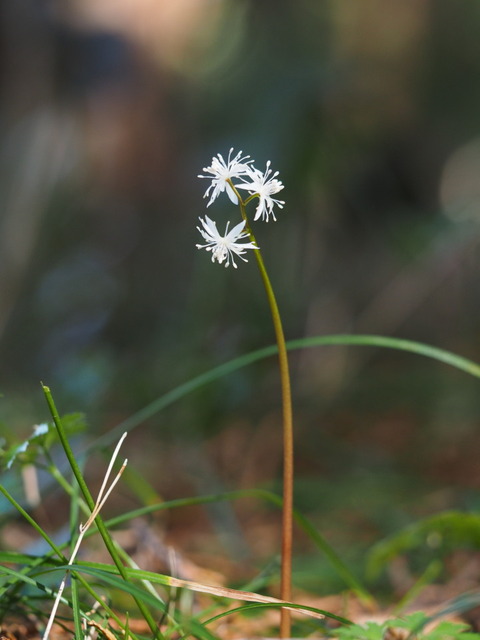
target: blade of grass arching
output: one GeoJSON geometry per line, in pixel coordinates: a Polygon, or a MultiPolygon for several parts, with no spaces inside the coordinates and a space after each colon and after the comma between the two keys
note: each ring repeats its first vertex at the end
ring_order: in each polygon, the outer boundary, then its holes
{"type": "Polygon", "coordinates": [[[287,343],[289,349],[300,349],[321,346],[326,346],[343,345],[376,347],[385,348],[403,351],[430,358],[449,365],[475,377],[480,378],[480,365],[471,360],[448,351],[427,344],[409,340],[385,336],[373,335],[369,335],[339,334],[341,335],[317,336],[290,341],[287,343]]]}
{"type": "MultiPolygon", "coordinates": [[[[281,508],[282,500],[280,496],[264,490],[256,489],[235,491],[206,496],[179,499],[145,507],[134,510],[107,521],[107,527],[113,527],[128,520],[161,510],[203,504],[225,500],[234,500],[249,497],[261,499],[281,508]]],[[[294,517],[297,523],[312,540],[318,549],[322,551],[340,576],[345,582],[367,606],[373,607],[375,600],[361,584],[325,539],[305,517],[294,509],[294,517]]]]}
{"type": "MultiPolygon", "coordinates": [[[[264,603],[257,603],[253,604],[249,604],[224,611],[202,622],[206,625],[225,617],[237,613],[243,613],[250,610],[266,608],[280,608],[282,604],[264,603]]],[[[303,605],[291,605],[292,610],[298,609],[307,610],[311,610],[316,613],[320,613],[324,616],[346,625],[352,624],[352,622],[345,618],[338,616],[327,611],[303,605]]]]}
{"type": "MultiPolygon", "coordinates": [[[[81,472],[78,464],[69,442],[50,390],[48,387],[42,384],[42,388],[59,437],[60,441],[73,473],[78,483],[83,496],[92,512],[95,507],[95,503],[81,472]]],[[[127,581],[126,573],[113,540],[104,524],[101,516],[97,515],[95,522],[106,547],[122,578],[127,581]]],[[[142,600],[137,600],[134,595],[134,599],[142,615],[150,628],[155,639],[164,639],[156,623],[149,610],[145,606],[142,600]]]]}
{"type": "MultiPolygon", "coordinates": [[[[325,618],[325,613],[314,607],[304,606],[300,604],[283,601],[269,596],[217,586],[207,585],[162,574],[141,570],[126,568],[129,579],[128,588],[134,586],[130,580],[146,580],[169,587],[176,587],[210,595],[217,597],[249,602],[274,604],[287,609],[291,608],[312,617],[321,619],[325,618]]],[[[73,566],[76,570],[95,575],[105,581],[105,574],[111,576],[117,571],[113,566],[100,563],[79,563],[73,566]]],[[[122,590],[127,590],[127,586],[122,586],[122,590]]],[[[153,597],[148,594],[149,599],[153,597]]]]}
{"type": "MultiPolygon", "coordinates": [[[[115,526],[131,519],[162,510],[208,503],[223,500],[230,500],[251,497],[262,499],[280,507],[282,502],[280,497],[267,491],[251,489],[224,493],[222,494],[199,497],[180,499],[138,509],[109,520],[106,524],[109,528],[115,526]]],[[[335,569],[345,582],[369,608],[373,608],[375,600],[359,582],[328,543],[306,518],[295,510],[294,517],[298,524],[311,538],[314,543],[325,555],[335,569]]]]}
{"type": "MultiPolygon", "coordinates": [[[[134,599],[139,599],[154,610],[159,611],[163,614],[168,614],[167,605],[160,601],[157,596],[147,592],[131,581],[135,579],[141,581],[147,580],[168,587],[172,586],[170,577],[150,572],[127,568],[128,576],[128,580],[126,584],[122,578],[117,575],[116,568],[111,565],[96,563],[80,563],[76,565],[72,565],[76,571],[88,574],[118,590],[129,593],[134,599]]],[[[205,630],[203,626],[199,623],[195,623],[192,634],[198,637],[203,637],[207,640],[213,640],[211,634],[205,630]]],[[[175,631],[182,631],[179,623],[169,618],[170,621],[173,626],[175,631]]]]}
{"type": "MultiPolygon", "coordinates": [[[[277,354],[277,345],[270,345],[231,360],[197,376],[162,395],[112,429],[112,430],[91,443],[88,448],[110,445],[125,431],[129,431],[180,399],[201,387],[240,369],[263,359],[277,354]]],[[[427,357],[449,365],[475,377],[480,377],[480,365],[468,359],[437,347],[414,341],[384,336],[368,335],[339,334],[339,335],[316,336],[288,341],[286,345],[288,350],[293,350],[326,346],[360,346],[385,348],[403,351],[427,357]]]]}
{"type": "MultiPolygon", "coordinates": [[[[226,500],[235,500],[245,498],[256,498],[281,507],[281,497],[265,490],[251,489],[223,493],[212,495],[180,499],[147,506],[128,512],[106,521],[105,525],[109,528],[117,526],[132,519],[159,511],[226,500]]],[[[329,544],[310,522],[307,518],[295,510],[294,516],[298,524],[312,540],[318,549],[322,551],[348,587],[352,589],[370,607],[375,600],[359,582],[329,544]]],[[[88,531],[86,537],[93,535],[94,531],[88,531]]]]}

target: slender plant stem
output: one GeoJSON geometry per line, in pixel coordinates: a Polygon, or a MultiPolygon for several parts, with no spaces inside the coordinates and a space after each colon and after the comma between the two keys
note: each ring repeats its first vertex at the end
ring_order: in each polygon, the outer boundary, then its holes
{"type": "MultiPolygon", "coordinates": [[[[260,273],[265,289],[271,312],[278,349],[280,377],[281,377],[283,433],[283,496],[282,521],[281,584],[281,600],[291,601],[292,546],[294,463],[294,449],[291,389],[287,350],[281,318],[274,293],[263,259],[260,249],[254,251],[260,273]]],[[[290,637],[291,619],[290,610],[281,609],[280,638],[286,638],[290,637]]],[[[235,189],[237,195],[242,216],[245,222],[245,228],[254,244],[258,246],[247,217],[245,204],[235,189]]]]}
{"type": "MultiPolygon", "coordinates": [[[[68,441],[65,431],[49,387],[42,384],[42,388],[53,419],[56,427],[59,438],[73,472],[86,502],[93,513],[95,508],[95,502],[86,484],[77,461],[68,441]]],[[[106,547],[122,578],[128,582],[128,577],[123,564],[112,539],[99,514],[95,519],[99,532],[102,537],[106,547]]],[[[154,637],[160,639],[163,637],[152,615],[141,600],[134,596],[135,601],[139,609],[152,632],[154,637]]]]}

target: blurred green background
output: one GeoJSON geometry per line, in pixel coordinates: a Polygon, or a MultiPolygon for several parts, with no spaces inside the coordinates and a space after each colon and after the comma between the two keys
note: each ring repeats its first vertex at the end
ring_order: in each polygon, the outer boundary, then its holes
{"type": "MultiPolygon", "coordinates": [[[[0,377],[2,429],[7,438],[28,436],[32,424],[48,419],[39,381],[49,384],[62,412],[83,411],[88,415],[91,437],[105,432],[171,388],[216,365],[275,341],[268,309],[254,260],[236,270],[222,268],[195,247],[197,217],[206,213],[203,194],[207,184],[196,177],[218,151],[226,155],[232,146],[251,155],[260,169],[269,159],[284,183],[285,206],[276,223],[254,227],[279,301],[287,338],[334,333],[374,333],[421,340],[480,361],[479,232],[480,196],[480,4],[466,0],[215,0],[6,0],[1,7],[0,226],[0,377]]],[[[375,539],[420,515],[452,506],[478,507],[480,432],[478,382],[445,366],[412,355],[361,348],[330,347],[292,354],[297,450],[297,502],[339,546],[375,539]]],[[[199,391],[138,427],[129,440],[131,464],[142,470],[166,497],[273,484],[280,474],[280,387],[274,358],[247,368],[199,391]]],[[[208,210],[219,224],[237,214],[225,197],[208,210]]]]}

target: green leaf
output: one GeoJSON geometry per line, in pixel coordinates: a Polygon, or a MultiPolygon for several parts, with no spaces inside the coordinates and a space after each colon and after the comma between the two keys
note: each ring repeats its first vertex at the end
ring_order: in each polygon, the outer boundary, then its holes
{"type": "Polygon", "coordinates": [[[463,640],[465,631],[470,628],[468,624],[451,622],[452,621],[444,621],[439,623],[436,627],[422,637],[431,640],[448,640],[459,637],[463,640]]]}
{"type": "Polygon", "coordinates": [[[413,523],[399,533],[389,537],[376,544],[370,552],[367,564],[367,575],[371,578],[377,577],[381,570],[395,557],[406,552],[426,545],[440,549],[445,546],[452,547],[468,546],[476,548],[480,548],[480,515],[455,511],[446,511],[413,523]]]}
{"type": "Polygon", "coordinates": [[[392,619],[388,621],[387,626],[393,627],[397,627],[407,629],[411,631],[415,630],[416,631],[422,629],[429,620],[429,618],[423,611],[419,611],[397,619],[392,619]]]}
{"type": "Polygon", "coordinates": [[[77,413],[72,413],[61,416],[62,423],[65,430],[68,435],[73,435],[82,432],[86,429],[88,425],[87,420],[85,414],[80,412],[75,412],[77,413]]]}
{"type": "MultiPolygon", "coordinates": [[[[34,464],[38,456],[45,449],[49,449],[58,439],[56,431],[52,422],[35,425],[29,438],[21,442],[17,442],[13,444],[1,453],[6,469],[10,469],[14,462],[18,461],[22,464],[34,464]]],[[[64,421],[68,435],[73,435],[81,431],[85,430],[86,426],[85,414],[79,413],[66,414],[62,419],[64,421]]]]}
{"type": "Polygon", "coordinates": [[[336,637],[340,638],[342,640],[382,640],[383,637],[384,625],[373,622],[368,622],[363,625],[358,624],[354,624],[347,627],[342,627],[334,631],[336,637]]]}
{"type": "MultiPolygon", "coordinates": [[[[164,614],[168,614],[168,605],[154,595],[146,591],[129,580],[126,582],[116,574],[117,568],[111,565],[103,565],[97,562],[93,567],[92,563],[83,563],[76,565],[71,565],[72,570],[76,570],[93,576],[105,583],[118,590],[129,593],[136,601],[140,601],[149,606],[158,615],[159,610],[164,614]]],[[[188,627],[190,632],[195,636],[203,640],[217,640],[216,637],[201,624],[192,619],[182,619],[181,624],[188,627]]],[[[155,582],[154,577],[160,578],[156,581],[161,584],[168,584],[169,577],[150,572],[127,568],[125,569],[131,578],[145,579],[155,582]]]]}

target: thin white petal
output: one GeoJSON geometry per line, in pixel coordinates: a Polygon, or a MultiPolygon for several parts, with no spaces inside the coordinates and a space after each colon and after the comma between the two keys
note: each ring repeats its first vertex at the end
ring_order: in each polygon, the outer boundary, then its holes
{"type": "Polygon", "coordinates": [[[240,235],[244,228],[246,223],[243,219],[240,223],[239,223],[228,233],[227,238],[232,238],[237,237],[240,235]]]}
{"type": "Polygon", "coordinates": [[[230,184],[227,182],[225,183],[226,189],[226,191],[229,198],[234,205],[238,204],[238,199],[230,184]]]}

